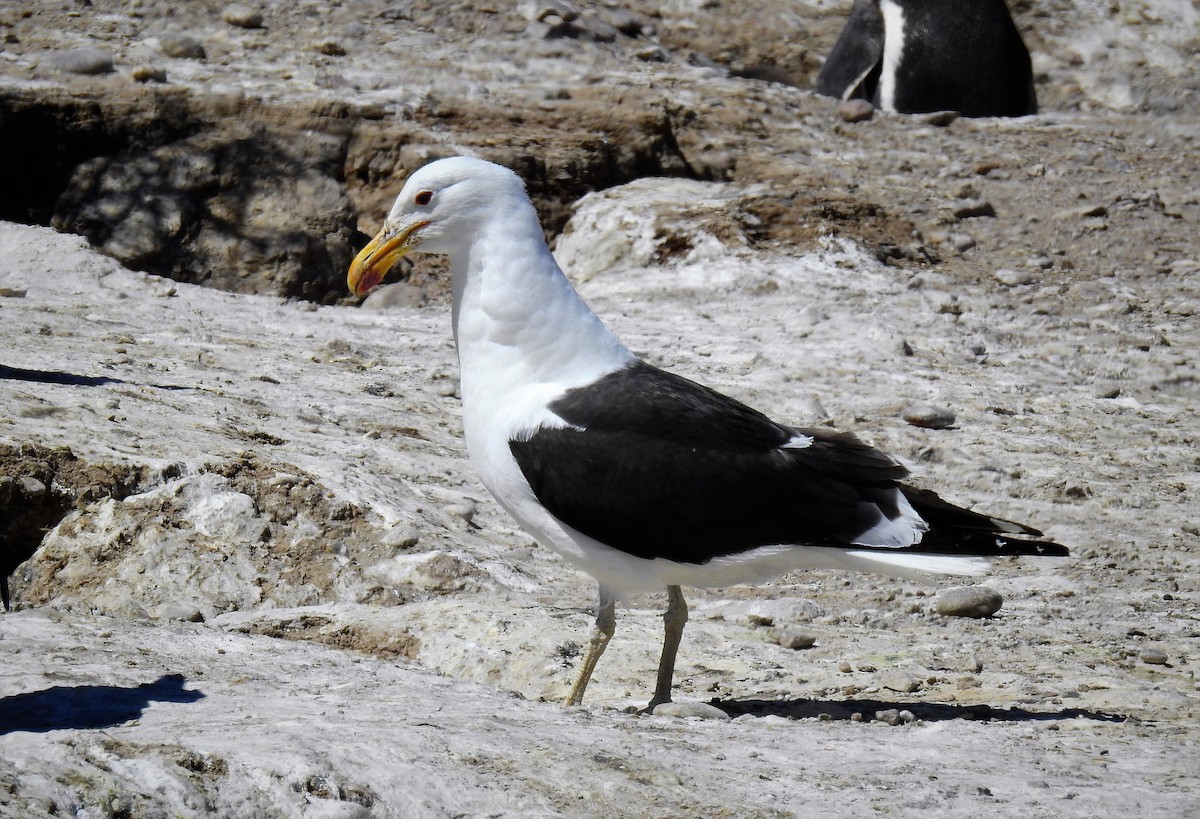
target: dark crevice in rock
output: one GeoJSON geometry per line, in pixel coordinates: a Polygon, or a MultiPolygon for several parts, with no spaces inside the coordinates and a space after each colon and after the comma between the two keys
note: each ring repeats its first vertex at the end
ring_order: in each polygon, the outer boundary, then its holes
{"type": "Polygon", "coordinates": [[[115,464],[91,464],[79,459],[67,448],[48,448],[35,445],[0,445],[0,588],[5,609],[10,607],[9,577],[18,566],[34,554],[48,533],[79,503],[90,503],[109,497],[122,499],[137,492],[147,479],[146,468],[115,464]]]}

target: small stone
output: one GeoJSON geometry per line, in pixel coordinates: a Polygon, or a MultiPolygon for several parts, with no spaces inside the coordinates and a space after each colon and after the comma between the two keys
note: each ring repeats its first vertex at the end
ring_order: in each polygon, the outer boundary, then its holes
{"type": "Polygon", "coordinates": [[[993,272],[993,277],[1004,286],[1013,287],[1032,284],[1036,280],[1030,272],[1007,269],[999,269],[993,272]]]}
{"type": "Polygon", "coordinates": [[[429,295],[424,288],[405,282],[397,282],[376,287],[362,302],[363,309],[377,309],[384,310],[388,309],[420,307],[428,301],[429,295]]]}
{"type": "Polygon", "coordinates": [[[851,665],[848,661],[842,661],[839,663],[838,668],[839,672],[844,673],[852,673],[853,669],[851,665]]]}
{"type": "Polygon", "coordinates": [[[634,52],[635,57],[643,62],[666,63],[670,62],[670,53],[665,49],[657,45],[652,45],[640,49],[634,52]]]}
{"type": "Polygon", "coordinates": [[[184,59],[194,59],[201,60],[206,59],[206,51],[202,43],[194,37],[181,34],[165,34],[158,37],[159,47],[164,54],[170,57],[184,59]]]}
{"type": "Polygon", "coordinates": [[[920,687],[921,683],[917,678],[905,671],[898,669],[893,669],[882,675],[881,684],[884,688],[901,693],[911,693],[917,691],[920,687]]]}
{"type": "Polygon", "coordinates": [[[27,289],[20,289],[4,287],[0,287],[0,297],[9,298],[24,298],[27,294],[27,289]]]}
{"type": "Polygon", "coordinates": [[[168,601],[152,609],[151,616],[156,619],[186,622],[204,622],[204,616],[198,607],[191,603],[178,601],[168,601]]]}
{"type": "Polygon", "coordinates": [[[936,312],[940,314],[953,315],[961,315],[963,311],[963,305],[959,302],[957,294],[948,294],[936,300],[936,312]]]}
{"type": "Polygon", "coordinates": [[[900,712],[898,709],[888,709],[875,712],[876,720],[892,726],[898,725],[901,721],[900,712]]]}
{"type": "Polygon", "coordinates": [[[1103,399],[1112,399],[1122,395],[1122,388],[1118,385],[1110,383],[1099,383],[1094,386],[1093,393],[1096,398],[1103,399]]]}
{"type": "Polygon", "coordinates": [[[851,99],[840,102],[837,108],[838,117],[844,122],[855,123],[869,120],[873,118],[875,109],[871,102],[863,99],[851,99]]]}
{"type": "Polygon", "coordinates": [[[347,51],[341,44],[334,40],[327,39],[321,40],[314,44],[314,47],[318,52],[327,56],[345,56],[347,51]]]}
{"type": "Polygon", "coordinates": [[[934,429],[945,429],[954,426],[956,415],[949,409],[932,405],[910,405],[903,411],[902,416],[907,423],[920,427],[934,429]]]}
{"type": "Polygon", "coordinates": [[[394,526],[385,533],[381,539],[381,543],[385,546],[399,550],[411,549],[419,543],[419,533],[410,523],[402,522],[394,526]]]}
{"type": "Polygon", "coordinates": [[[777,639],[778,644],[784,648],[796,650],[808,649],[815,645],[816,637],[810,634],[805,633],[791,627],[783,627],[779,632],[777,639]]]}
{"type": "Polygon", "coordinates": [[[477,511],[477,507],[474,501],[468,499],[464,499],[458,502],[447,504],[442,507],[442,511],[449,516],[459,518],[468,523],[472,521],[477,511]]]}
{"type": "Polygon", "coordinates": [[[1167,663],[1169,658],[1167,653],[1162,649],[1154,647],[1146,647],[1141,650],[1139,657],[1144,663],[1156,665],[1163,665],[1167,663]]]}
{"type": "Polygon", "coordinates": [[[985,200],[981,199],[966,199],[955,203],[951,208],[953,216],[959,220],[968,218],[981,217],[995,217],[996,213],[993,206],[985,200]]]}
{"type": "Polygon", "coordinates": [[[1026,263],[1029,267],[1046,270],[1052,268],[1054,264],[1053,260],[1048,255],[1040,254],[1029,258],[1026,263]]]}
{"type": "Polygon", "coordinates": [[[631,37],[640,37],[644,27],[639,17],[632,12],[621,8],[610,8],[605,13],[606,21],[624,35],[631,37]]]}
{"type": "Polygon", "coordinates": [[[131,76],[134,81],[141,83],[153,82],[162,83],[167,81],[167,74],[165,70],[161,68],[153,66],[139,66],[132,69],[131,76]]]}
{"type": "Polygon", "coordinates": [[[977,241],[971,236],[961,233],[951,233],[948,237],[948,241],[955,251],[962,253],[977,246],[977,241]]]}
{"type": "Polygon", "coordinates": [[[927,124],[936,127],[944,127],[948,126],[959,118],[960,114],[955,111],[941,111],[928,114],[923,117],[923,121],[927,124]]]}
{"type": "Polygon", "coordinates": [[[655,716],[664,716],[680,718],[696,718],[704,720],[730,720],[729,715],[717,707],[707,703],[693,702],[670,702],[657,705],[651,712],[655,716]]]}
{"type": "Polygon", "coordinates": [[[604,20],[590,17],[576,23],[582,23],[581,29],[586,38],[594,42],[604,43],[615,42],[620,32],[615,26],[604,20]]]}
{"type": "Polygon", "coordinates": [[[579,17],[579,11],[569,4],[563,3],[549,3],[538,10],[535,16],[538,22],[546,22],[548,19],[571,23],[579,17]]]}
{"type": "Polygon", "coordinates": [[[112,73],[115,69],[112,55],[106,49],[95,47],[84,47],[62,51],[49,56],[49,63],[58,70],[68,73],[84,75],[95,75],[112,73]]]}
{"type": "Polygon", "coordinates": [[[25,496],[29,498],[39,498],[43,496],[47,493],[47,486],[41,481],[31,477],[23,477],[19,479],[20,489],[25,496]]]}
{"type": "Polygon", "coordinates": [[[222,13],[222,19],[228,24],[247,29],[256,29],[262,27],[264,19],[262,12],[239,5],[229,5],[222,13]]]}
{"type": "Polygon", "coordinates": [[[993,589],[982,587],[961,587],[946,590],[940,595],[936,604],[936,611],[942,615],[980,619],[990,617],[1000,610],[1003,602],[1003,596],[993,589]]]}
{"type": "Polygon", "coordinates": [[[963,691],[982,687],[981,681],[976,677],[967,675],[958,677],[955,681],[955,685],[958,690],[963,691]]]}

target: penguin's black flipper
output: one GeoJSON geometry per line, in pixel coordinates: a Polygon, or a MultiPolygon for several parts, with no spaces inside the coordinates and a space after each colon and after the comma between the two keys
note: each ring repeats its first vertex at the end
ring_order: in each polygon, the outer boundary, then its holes
{"type": "Polygon", "coordinates": [[[878,0],[855,0],[846,25],[820,71],[816,83],[816,93],[840,99],[860,98],[873,100],[884,46],[884,23],[878,0]]]}

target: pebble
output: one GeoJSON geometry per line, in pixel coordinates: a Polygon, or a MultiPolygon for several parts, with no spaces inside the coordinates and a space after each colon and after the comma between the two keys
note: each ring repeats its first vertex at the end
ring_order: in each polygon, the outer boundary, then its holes
{"type": "Polygon", "coordinates": [[[27,289],[20,289],[5,287],[0,287],[0,297],[11,298],[24,298],[27,294],[27,289]]]}
{"type": "Polygon", "coordinates": [[[347,52],[344,46],[334,40],[326,39],[321,40],[314,44],[314,47],[318,52],[327,56],[345,56],[347,52]]]}
{"type": "Polygon", "coordinates": [[[917,691],[920,687],[921,683],[916,677],[905,671],[898,669],[892,669],[882,675],[881,684],[884,688],[901,693],[911,693],[917,691]]]}
{"type": "Polygon", "coordinates": [[[410,549],[419,543],[419,532],[410,524],[406,522],[401,522],[389,529],[381,538],[381,544],[399,550],[410,549]]]}
{"type": "Polygon", "coordinates": [[[1139,657],[1144,663],[1155,665],[1163,665],[1167,663],[1169,658],[1167,653],[1162,649],[1154,647],[1148,647],[1141,650],[1139,657]]]}
{"type": "Polygon", "coordinates": [[[1013,287],[1032,284],[1035,280],[1034,276],[1030,272],[1007,269],[998,269],[993,273],[993,277],[1002,284],[1008,287],[1013,287]]]}
{"type": "Polygon", "coordinates": [[[261,12],[241,5],[229,5],[222,13],[222,19],[228,24],[247,29],[256,29],[262,27],[264,19],[261,12]]]}
{"type": "Polygon", "coordinates": [[[993,589],[982,587],[959,587],[946,590],[939,597],[936,604],[936,612],[946,616],[966,617],[979,619],[991,617],[1001,608],[1003,601],[1002,595],[993,589]]]}
{"type": "Polygon", "coordinates": [[[639,60],[644,62],[665,63],[670,62],[671,57],[669,52],[660,46],[656,45],[642,48],[634,52],[634,56],[639,60]]]}
{"type": "Polygon", "coordinates": [[[1056,212],[1054,216],[1059,219],[1073,219],[1102,218],[1108,216],[1108,209],[1104,204],[1097,205],[1083,205],[1056,212]]]}
{"type": "Polygon", "coordinates": [[[427,291],[419,286],[404,282],[396,282],[378,287],[365,298],[362,304],[363,309],[373,309],[382,310],[402,308],[413,308],[422,306],[430,299],[427,291]]]}
{"type": "Polygon", "coordinates": [[[871,120],[873,117],[875,109],[871,102],[863,99],[851,99],[840,102],[837,108],[837,115],[843,122],[854,123],[871,120]]]}
{"type": "Polygon", "coordinates": [[[705,720],[730,720],[729,715],[720,709],[710,704],[697,702],[671,702],[658,704],[651,712],[655,716],[664,716],[682,718],[697,718],[705,720]]]}
{"type": "Polygon", "coordinates": [[[164,34],[158,38],[160,50],[166,55],[175,58],[204,60],[207,55],[203,44],[195,38],[187,35],[177,34],[164,34]]]}
{"type": "Polygon", "coordinates": [[[798,630],[792,627],[784,627],[780,629],[776,639],[780,646],[788,649],[799,650],[811,648],[816,643],[816,637],[812,635],[798,630]]]}
{"type": "Polygon", "coordinates": [[[131,72],[131,77],[137,82],[142,83],[153,82],[162,83],[167,81],[167,74],[165,70],[161,68],[153,66],[137,66],[131,72]]]}
{"type": "Polygon", "coordinates": [[[629,10],[618,8],[608,10],[608,21],[621,33],[627,36],[634,37],[641,36],[644,27],[640,18],[629,10]]]}
{"type": "Polygon", "coordinates": [[[545,22],[550,18],[557,18],[551,21],[574,22],[579,16],[579,11],[572,6],[566,3],[549,3],[539,9],[535,16],[539,22],[545,22]]]}
{"type": "Polygon", "coordinates": [[[49,61],[56,69],[68,73],[87,75],[95,75],[112,73],[115,69],[112,55],[106,49],[95,47],[83,47],[59,52],[50,56],[49,61]]]}
{"type": "Polygon", "coordinates": [[[23,477],[18,480],[23,494],[29,498],[38,498],[44,496],[47,492],[47,486],[41,481],[31,477],[23,477]]]}
{"type": "Polygon", "coordinates": [[[442,507],[442,511],[446,514],[450,516],[459,518],[468,523],[472,521],[477,511],[477,507],[474,501],[468,499],[464,499],[458,502],[447,504],[442,507]]]}
{"type": "Polygon", "coordinates": [[[204,622],[204,616],[198,607],[191,603],[179,601],[168,601],[152,609],[152,615],[155,619],[188,622],[204,622]]]}
{"type": "Polygon", "coordinates": [[[927,124],[936,127],[944,127],[948,126],[959,118],[960,114],[955,111],[940,111],[926,115],[922,120],[927,124]]]}
{"type": "Polygon", "coordinates": [[[966,199],[956,202],[951,208],[953,216],[957,219],[963,219],[977,217],[995,217],[996,213],[994,208],[990,202],[982,199],[966,199]]]}
{"type": "Polygon", "coordinates": [[[949,243],[955,251],[962,253],[977,246],[977,241],[971,236],[961,233],[951,233],[947,238],[949,243]]]}
{"type": "Polygon", "coordinates": [[[853,669],[851,665],[848,661],[842,661],[839,663],[838,668],[839,672],[844,673],[852,673],[853,669]]]}
{"type": "Polygon", "coordinates": [[[953,426],[956,419],[955,414],[947,408],[924,404],[908,406],[902,413],[903,419],[909,424],[920,427],[934,429],[945,429],[953,426]]]}
{"type": "Polygon", "coordinates": [[[910,710],[889,709],[876,711],[875,719],[888,725],[893,726],[915,722],[915,716],[910,710]]]}

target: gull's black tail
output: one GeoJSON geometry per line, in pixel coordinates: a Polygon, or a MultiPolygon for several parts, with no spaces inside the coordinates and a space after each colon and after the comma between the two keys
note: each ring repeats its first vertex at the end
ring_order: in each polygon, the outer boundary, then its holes
{"type": "Polygon", "coordinates": [[[931,491],[902,486],[902,492],[916,511],[930,526],[918,544],[904,551],[936,554],[973,555],[988,557],[1019,555],[1054,557],[1069,556],[1069,550],[1065,546],[1043,538],[1041,531],[1025,525],[975,512],[949,503],[931,491]]]}

